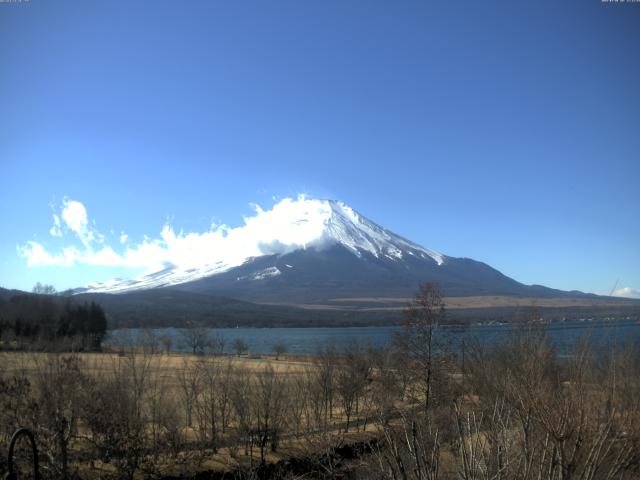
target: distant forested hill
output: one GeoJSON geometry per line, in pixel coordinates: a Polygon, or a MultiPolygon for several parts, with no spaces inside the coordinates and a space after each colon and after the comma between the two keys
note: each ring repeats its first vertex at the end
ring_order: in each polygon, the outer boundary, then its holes
{"type": "Polygon", "coordinates": [[[76,348],[98,350],[107,330],[107,319],[104,311],[99,304],[64,296],[29,293],[13,290],[0,289],[0,339],[10,345],[38,344],[42,346],[46,343],[59,343],[61,339],[72,340],[76,348]]]}

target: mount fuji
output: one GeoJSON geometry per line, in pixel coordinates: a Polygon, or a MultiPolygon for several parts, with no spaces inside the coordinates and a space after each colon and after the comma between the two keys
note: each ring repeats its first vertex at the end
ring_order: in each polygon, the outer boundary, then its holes
{"type": "MultiPolygon", "coordinates": [[[[447,296],[508,295],[546,297],[565,296],[569,293],[540,286],[523,285],[485,264],[471,259],[450,257],[405,239],[370,220],[341,201],[300,198],[281,202],[268,212],[263,212],[265,220],[261,226],[247,224],[245,236],[220,246],[198,264],[193,262],[182,265],[169,265],[157,271],[128,280],[118,279],[78,289],[74,293],[124,293],[143,290],[165,288],[196,293],[221,295],[252,302],[299,304],[335,302],[354,297],[410,297],[422,281],[438,282],[447,296]]],[[[585,295],[572,291],[570,295],[585,295]]]]}
{"type": "Polygon", "coordinates": [[[510,321],[539,313],[547,318],[582,318],[594,315],[602,317],[640,315],[640,302],[520,283],[486,264],[472,259],[451,257],[417,244],[386,229],[340,201],[299,198],[282,200],[266,212],[257,207],[257,215],[245,219],[245,225],[237,228],[224,227],[200,236],[174,235],[171,230],[164,231],[161,246],[167,253],[163,268],[135,278],[97,283],[69,292],[87,300],[95,300],[103,305],[112,326],[183,326],[187,320],[213,326],[344,326],[393,324],[422,282],[437,282],[443,290],[449,315],[462,321],[510,321]]]}

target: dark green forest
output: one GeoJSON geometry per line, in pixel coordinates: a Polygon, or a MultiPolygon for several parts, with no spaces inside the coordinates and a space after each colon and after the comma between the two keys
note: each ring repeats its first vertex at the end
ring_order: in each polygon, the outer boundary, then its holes
{"type": "Polygon", "coordinates": [[[79,351],[99,350],[107,329],[107,317],[102,307],[96,302],[78,302],[69,297],[56,296],[54,291],[47,289],[45,294],[42,288],[35,287],[34,293],[14,292],[0,296],[0,337],[5,347],[23,348],[27,346],[46,349],[54,345],[69,347],[79,351]]]}

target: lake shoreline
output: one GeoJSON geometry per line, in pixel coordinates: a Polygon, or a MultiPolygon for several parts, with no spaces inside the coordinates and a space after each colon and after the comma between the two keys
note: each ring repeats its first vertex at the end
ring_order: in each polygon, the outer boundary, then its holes
{"type": "MultiPolygon", "coordinates": [[[[378,348],[389,346],[397,332],[401,331],[402,326],[337,327],[248,327],[203,329],[208,337],[215,337],[224,342],[220,353],[233,353],[232,344],[239,339],[246,343],[247,351],[253,354],[272,354],[277,344],[283,344],[287,354],[316,354],[320,349],[329,347],[340,349],[351,343],[378,348]]],[[[631,341],[640,342],[640,324],[636,319],[620,320],[590,320],[586,319],[582,321],[540,322],[536,324],[539,328],[543,328],[561,353],[566,353],[581,339],[588,336],[600,343],[610,340],[620,343],[631,341]]],[[[153,329],[124,329],[110,330],[104,344],[105,348],[122,348],[147,344],[159,350],[167,349],[178,352],[185,352],[190,350],[185,344],[185,336],[189,329],[170,328],[153,329]]],[[[473,341],[489,344],[495,344],[505,339],[523,323],[487,323],[447,327],[441,330],[452,347],[459,350],[464,342],[473,341]]]]}

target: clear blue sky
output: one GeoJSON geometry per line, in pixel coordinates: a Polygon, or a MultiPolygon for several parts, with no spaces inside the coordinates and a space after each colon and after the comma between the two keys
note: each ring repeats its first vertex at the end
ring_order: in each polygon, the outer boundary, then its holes
{"type": "Polygon", "coordinates": [[[117,251],[119,234],[124,231],[132,242],[157,236],[168,218],[176,230],[203,232],[214,222],[240,226],[253,201],[268,209],[279,198],[300,193],[343,200],[368,217],[402,235],[445,254],[482,260],[522,282],[607,293],[619,277],[618,287],[640,288],[640,3],[608,4],[596,0],[512,2],[372,1],[107,1],[33,0],[0,5],[0,286],[29,289],[39,280],[61,289],[134,273],[124,268],[89,266],[29,266],[17,251],[30,240],[54,253],[79,240],[48,233],[65,198],[82,202],[94,227],[117,251]]]}

